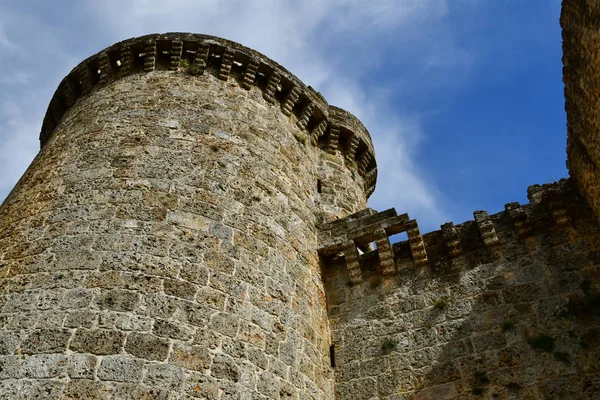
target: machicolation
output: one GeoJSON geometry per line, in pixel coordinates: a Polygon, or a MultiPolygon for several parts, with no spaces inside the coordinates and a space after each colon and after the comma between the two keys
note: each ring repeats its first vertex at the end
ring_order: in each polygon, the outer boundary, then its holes
{"type": "Polygon", "coordinates": [[[553,183],[528,187],[529,204],[509,203],[497,215],[475,210],[474,219],[460,224],[446,223],[438,231],[422,233],[414,219],[393,209],[378,212],[367,207],[367,199],[375,189],[378,168],[369,132],[355,116],[334,106],[277,63],[250,49],[224,39],[188,33],[153,34],[120,42],[83,61],[58,85],[41,127],[41,151],[0,208],[0,399],[367,399],[600,399],[600,240],[598,122],[600,15],[599,3],[564,0],[562,16],[570,178],[553,183]],[[404,232],[408,240],[393,243],[388,237],[404,232]]]}

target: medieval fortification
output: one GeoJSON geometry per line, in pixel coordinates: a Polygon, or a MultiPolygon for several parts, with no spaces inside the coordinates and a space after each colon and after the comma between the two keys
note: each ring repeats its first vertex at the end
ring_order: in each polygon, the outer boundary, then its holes
{"type": "Polygon", "coordinates": [[[422,234],[416,221],[393,210],[378,212],[367,208],[367,199],[376,186],[377,165],[369,132],[352,114],[335,107],[277,63],[246,47],[220,38],[186,33],[155,34],[120,42],[81,62],[59,85],[42,124],[41,151],[0,208],[0,399],[312,399],[316,400],[485,399],[600,399],[600,2],[596,0],[563,0],[564,77],[568,123],[567,161],[571,177],[560,182],[528,187],[529,204],[508,203],[498,215],[476,210],[473,221],[444,224],[439,231],[422,234]],[[390,245],[389,235],[406,232],[408,240],[390,245]]]}

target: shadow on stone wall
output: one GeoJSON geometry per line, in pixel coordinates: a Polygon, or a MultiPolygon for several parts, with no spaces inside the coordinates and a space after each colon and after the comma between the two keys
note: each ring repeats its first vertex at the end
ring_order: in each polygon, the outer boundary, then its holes
{"type": "Polygon", "coordinates": [[[454,258],[449,257],[440,231],[424,236],[431,265],[415,269],[407,242],[394,244],[396,276],[384,278],[380,275],[377,251],[360,256],[363,282],[358,285],[350,283],[343,259],[329,260],[324,272],[336,362],[337,396],[341,399],[477,399],[481,398],[548,399],[600,399],[600,320],[599,316],[600,294],[600,231],[585,207],[578,206],[579,199],[573,197],[568,205],[571,223],[558,228],[546,213],[532,214],[533,234],[525,238],[518,238],[509,217],[498,213],[493,220],[501,245],[487,248],[477,234],[470,235],[469,230],[478,230],[474,222],[462,225],[464,255],[454,258]]]}

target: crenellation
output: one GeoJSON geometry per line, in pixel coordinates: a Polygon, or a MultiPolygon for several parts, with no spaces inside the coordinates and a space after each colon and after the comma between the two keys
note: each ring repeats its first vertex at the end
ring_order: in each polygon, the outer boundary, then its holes
{"type": "Polygon", "coordinates": [[[310,135],[311,144],[316,147],[318,146],[319,139],[322,137],[327,129],[328,125],[327,120],[321,120],[311,132],[310,135]]]}
{"type": "Polygon", "coordinates": [[[82,91],[82,95],[88,95],[92,89],[93,85],[91,74],[90,70],[86,64],[80,64],[74,71],[75,79],[80,83],[82,91]]]}
{"type": "Polygon", "coordinates": [[[274,69],[268,76],[264,92],[263,91],[263,96],[266,101],[272,104],[274,104],[276,100],[275,95],[278,90],[278,87],[281,80],[281,74],[278,70],[274,69]]]}
{"type": "Polygon", "coordinates": [[[530,220],[529,216],[523,207],[517,202],[514,202],[505,204],[505,210],[508,214],[513,222],[514,228],[520,238],[524,238],[530,236],[532,232],[531,220],[530,220]]]}
{"type": "MultiPolygon", "coordinates": [[[[152,35],[121,42],[85,61],[71,72],[66,79],[76,81],[81,88],[75,95],[69,96],[68,105],[62,108],[69,109],[83,96],[87,96],[98,86],[103,86],[133,73],[147,73],[162,69],[181,71],[179,61],[183,56],[202,75],[210,60],[210,68],[216,68],[215,75],[221,79],[229,78],[233,71],[241,71],[240,85],[248,90],[253,85],[260,87],[266,100],[272,103],[279,102],[283,114],[288,116],[296,112],[298,126],[308,130],[309,140],[312,146],[323,146],[326,151],[335,152],[341,149],[348,169],[357,169],[366,184],[365,191],[370,195],[375,189],[376,177],[374,159],[371,142],[367,131],[357,119],[349,113],[334,106],[329,106],[319,93],[304,85],[280,66],[251,50],[230,42],[206,38],[201,35],[177,34],[167,34],[158,36],[152,35]],[[335,135],[336,129],[343,129],[349,145],[340,146],[340,137],[335,135]],[[330,134],[331,128],[335,134],[330,134]]],[[[60,106],[52,117],[55,121],[46,116],[40,139],[43,145],[65,113],[59,111],[60,106]]],[[[63,89],[58,89],[55,98],[64,97],[63,89]]]]}
{"type": "Polygon", "coordinates": [[[110,61],[107,53],[104,53],[98,57],[98,65],[99,85],[103,85],[107,83],[111,75],[112,69],[110,65],[110,61]]]}
{"type": "Polygon", "coordinates": [[[340,135],[340,128],[336,126],[334,126],[330,128],[328,140],[327,147],[326,151],[331,154],[336,154],[338,150],[339,141],[340,135]]]}
{"type": "Polygon", "coordinates": [[[133,55],[130,47],[126,46],[122,46],[120,53],[120,60],[119,58],[121,74],[125,75],[129,75],[131,72],[132,74],[133,55]]]}
{"type": "Polygon", "coordinates": [[[67,109],[73,106],[78,96],[77,95],[72,83],[71,83],[70,79],[66,78],[59,84],[59,90],[63,96],[65,103],[67,109]]]}
{"type": "Polygon", "coordinates": [[[257,71],[258,71],[259,63],[256,59],[251,57],[247,65],[243,75],[242,86],[244,89],[249,90],[255,82],[257,71]]]}
{"type": "Polygon", "coordinates": [[[454,258],[460,256],[464,254],[464,250],[461,243],[460,238],[457,232],[456,228],[452,222],[449,222],[442,225],[441,228],[446,247],[450,256],[454,258]]]}
{"type": "Polygon", "coordinates": [[[416,220],[410,220],[406,222],[406,230],[410,247],[414,260],[415,266],[422,266],[427,265],[428,261],[427,251],[426,251],[424,242],[422,237],[416,220]]]}
{"type": "Polygon", "coordinates": [[[353,135],[349,138],[348,143],[348,147],[346,153],[346,161],[349,163],[355,163],[357,149],[358,149],[359,142],[359,138],[357,136],[353,135]]]}
{"type": "Polygon", "coordinates": [[[559,197],[557,193],[550,191],[544,193],[543,197],[543,201],[547,204],[550,211],[553,219],[555,223],[559,226],[564,227],[570,224],[571,218],[569,214],[564,201],[559,197]]]}
{"type": "Polygon", "coordinates": [[[365,151],[361,156],[358,163],[359,172],[364,173],[374,157],[372,153],[369,151],[365,151]]]}
{"type": "Polygon", "coordinates": [[[63,102],[60,96],[55,96],[52,100],[49,106],[50,116],[53,122],[53,125],[56,125],[61,119],[64,114],[64,108],[62,104],[63,102]]]}
{"type": "Polygon", "coordinates": [[[302,109],[299,115],[297,122],[298,127],[301,129],[306,129],[307,126],[310,118],[311,118],[315,110],[315,106],[314,103],[307,103],[302,109]]]}
{"type": "MultiPolygon", "coordinates": [[[[332,256],[341,251],[349,240],[353,241],[358,249],[367,249],[370,243],[382,239],[379,232],[384,231],[387,237],[402,232],[407,232],[408,239],[405,243],[410,252],[414,266],[440,265],[446,256],[452,259],[487,248],[495,251],[501,249],[504,245],[496,231],[495,224],[506,220],[519,238],[526,238],[546,229],[551,220],[559,227],[564,226],[556,222],[557,216],[569,215],[569,207],[567,203],[572,197],[571,181],[562,180],[556,184],[532,187],[528,188],[533,204],[521,205],[516,202],[507,204],[504,211],[490,216],[486,211],[474,211],[474,221],[468,221],[456,226],[450,222],[442,225],[440,230],[421,235],[417,222],[409,218],[407,214],[397,215],[395,210],[391,209],[378,213],[371,209],[367,209],[344,218],[321,225],[319,233],[319,254],[325,257],[324,262],[326,267],[332,256]],[[428,247],[435,248],[434,258],[429,257],[428,247]]],[[[394,258],[398,257],[393,249],[394,258]]]]}
{"type": "Polygon", "coordinates": [[[492,220],[487,212],[482,210],[478,210],[473,213],[475,221],[483,242],[488,248],[496,246],[500,244],[498,237],[495,230],[494,225],[492,220]]]}
{"type": "Polygon", "coordinates": [[[393,276],[396,272],[396,268],[394,260],[394,256],[391,245],[389,240],[388,235],[385,230],[381,229],[375,233],[375,243],[377,251],[379,258],[379,265],[383,276],[393,276]]]}
{"type": "Polygon", "coordinates": [[[353,240],[349,240],[351,241],[346,242],[343,248],[342,252],[345,259],[346,266],[348,273],[349,279],[352,284],[358,284],[362,282],[362,275],[360,266],[359,261],[359,255],[357,247],[353,240]]]}
{"type": "Polygon", "coordinates": [[[290,116],[294,108],[300,97],[300,88],[294,85],[286,94],[283,101],[282,106],[282,111],[285,116],[290,116]]]}
{"type": "Polygon", "coordinates": [[[219,71],[219,76],[218,74],[219,79],[226,81],[229,77],[231,71],[235,56],[235,52],[231,49],[225,49],[221,59],[221,63],[219,71]]]}
{"type": "Polygon", "coordinates": [[[170,70],[175,71],[179,70],[181,60],[183,53],[183,42],[179,40],[174,40],[172,43],[172,48],[170,54],[170,70]]]}
{"type": "Polygon", "coordinates": [[[201,43],[196,54],[195,53],[194,64],[199,68],[199,74],[202,75],[207,67],[210,53],[210,47],[208,43],[201,43]]]}
{"type": "Polygon", "coordinates": [[[145,44],[144,49],[144,72],[148,73],[154,71],[156,66],[156,54],[157,50],[156,41],[151,39],[148,39],[145,44]]]}

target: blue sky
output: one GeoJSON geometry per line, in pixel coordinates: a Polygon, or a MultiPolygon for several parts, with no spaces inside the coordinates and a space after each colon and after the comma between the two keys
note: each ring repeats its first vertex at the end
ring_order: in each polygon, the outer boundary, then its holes
{"type": "Polygon", "coordinates": [[[473,210],[501,211],[505,203],[515,201],[526,202],[527,185],[550,182],[567,176],[565,165],[566,129],[561,65],[560,0],[166,0],[27,1],[3,0],[0,8],[0,200],[6,196],[38,151],[38,134],[46,107],[57,84],[79,61],[122,39],[154,32],[185,31],[211,34],[234,40],[268,55],[324,94],[329,102],[355,113],[369,129],[374,140],[379,168],[377,189],[370,200],[370,207],[381,210],[392,207],[417,219],[423,232],[432,231],[448,220],[458,223],[471,219],[473,210]]]}

